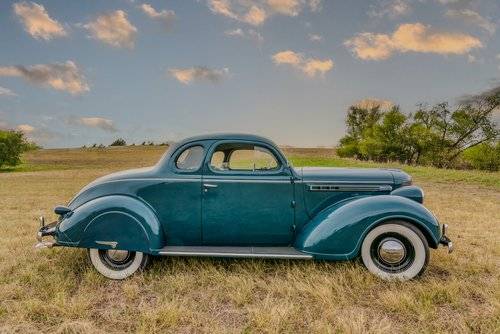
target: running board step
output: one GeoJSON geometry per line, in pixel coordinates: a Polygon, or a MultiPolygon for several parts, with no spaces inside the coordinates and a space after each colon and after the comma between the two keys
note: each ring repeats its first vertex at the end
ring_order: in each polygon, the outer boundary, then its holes
{"type": "Polygon", "coordinates": [[[164,256],[189,256],[212,257],[249,258],[265,258],[288,259],[312,259],[312,255],[301,252],[292,247],[232,247],[210,246],[168,246],[159,250],[158,254],[164,256]]]}

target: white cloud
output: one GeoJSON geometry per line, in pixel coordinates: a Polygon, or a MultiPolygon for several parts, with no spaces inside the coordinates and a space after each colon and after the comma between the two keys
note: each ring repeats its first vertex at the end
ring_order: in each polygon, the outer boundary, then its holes
{"type": "Polygon", "coordinates": [[[407,15],[411,12],[412,8],[409,0],[379,0],[379,1],[371,5],[368,14],[371,17],[376,17],[380,18],[385,17],[395,18],[401,16],[407,15]]]}
{"type": "Polygon", "coordinates": [[[309,6],[311,11],[314,12],[318,12],[322,10],[322,0],[309,0],[309,6]]]}
{"type": "Polygon", "coordinates": [[[306,58],[303,54],[295,52],[291,50],[287,50],[285,51],[279,52],[273,55],[272,58],[275,64],[280,65],[288,65],[301,71],[305,74],[310,77],[314,77],[318,75],[323,75],[332,69],[334,65],[333,61],[329,59],[306,58]]]}
{"type": "Polygon", "coordinates": [[[11,90],[7,88],[0,86],[0,96],[17,96],[17,94],[16,94],[11,90]]]}
{"type": "Polygon", "coordinates": [[[323,38],[321,35],[315,34],[309,34],[309,40],[315,42],[320,42],[324,39],[323,38]]]}
{"type": "Polygon", "coordinates": [[[44,6],[33,2],[30,3],[23,1],[22,2],[14,3],[13,8],[14,12],[23,24],[26,32],[36,39],[40,39],[49,40],[53,38],[65,36],[68,34],[63,27],[58,21],[51,18],[48,14],[44,6]]]}
{"type": "Polygon", "coordinates": [[[300,14],[307,5],[312,12],[317,12],[321,10],[321,0],[262,0],[250,1],[228,0],[207,0],[209,9],[215,14],[225,16],[229,18],[256,26],[262,25],[268,18],[274,15],[296,16],[300,14]]]}
{"type": "Polygon", "coordinates": [[[298,0],[267,0],[269,7],[277,13],[289,16],[296,16],[300,13],[301,9],[301,2],[298,0]]]}
{"type": "Polygon", "coordinates": [[[140,7],[144,13],[154,20],[158,20],[162,22],[166,29],[170,29],[172,22],[175,20],[176,16],[175,12],[172,10],[161,10],[160,12],[156,11],[150,4],[143,3],[140,7]]]}
{"type": "Polygon", "coordinates": [[[112,12],[98,16],[95,20],[88,23],[83,26],[85,28],[90,32],[93,38],[115,47],[120,47],[133,48],[134,46],[137,32],[137,28],[130,23],[125,12],[121,10],[117,10],[112,12]]]}
{"type": "Polygon", "coordinates": [[[467,57],[467,61],[470,63],[475,63],[477,60],[475,56],[470,54],[468,54],[467,57]]]}
{"type": "Polygon", "coordinates": [[[168,74],[169,74],[180,82],[186,85],[190,84],[196,81],[208,81],[213,83],[217,83],[224,79],[229,73],[228,68],[218,69],[212,69],[207,67],[201,66],[194,66],[196,67],[182,68],[172,68],[168,70],[168,74]]]}
{"type": "Polygon", "coordinates": [[[452,32],[443,32],[435,31],[429,26],[424,25],[420,23],[402,24],[391,34],[379,34],[368,32],[361,33],[343,43],[359,58],[366,60],[380,60],[388,58],[397,52],[412,52],[446,54],[467,54],[471,49],[483,47],[481,41],[473,36],[467,34],[452,32]]]}
{"type": "Polygon", "coordinates": [[[496,24],[488,19],[480,15],[479,13],[469,9],[448,9],[445,14],[448,17],[461,20],[467,23],[475,25],[487,31],[491,35],[495,33],[496,29],[496,24]]]}
{"type": "Polygon", "coordinates": [[[91,128],[96,128],[100,129],[104,131],[113,133],[118,131],[115,126],[113,121],[112,120],[99,117],[82,117],[75,120],[71,120],[70,123],[73,124],[78,124],[91,128]]]}
{"type": "Polygon", "coordinates": [[[35,127],[32,126],[27,124],[21,124],[16,127],[16,130],[23,132],[26,135],[32,134],[35,130],[35,127]]]}
{"type": "Polygon", "coordinates": [[[258,43],[262,43],[264,40],[263,36],[260,33],[254,29],[246,29],[246,30],[239,28],[231,30],[229,30],[225,31],[224,34],[231,37],[236,37],[253,40],[254,41],[258,43]]]}
{"type": "Polygon", "coordinates": [[[72,61],[68,61],[64,63],[46,64],[39,64],[26,67],[22,65],[0,67],[0,76],[20,77],[31,83],[44,86],[48,86],[54,89],[68,92],[72,94],[77,94],[89,91],[89,88],[83,75],[77,65],[72,61]]]}

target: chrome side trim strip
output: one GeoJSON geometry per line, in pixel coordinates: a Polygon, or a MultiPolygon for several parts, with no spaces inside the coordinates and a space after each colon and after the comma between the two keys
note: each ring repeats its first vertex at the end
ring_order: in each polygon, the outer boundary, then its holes
{"type": "Polygon", "coordinates": [[[229,253],[221,252],[223,253],[215,252],[186,252],[178,251],[180,252],[172,251],[163,251],[158,253],[159,255],[168,256],[186,256],[209,257],[220,257],[243,258],[263,258],[286,259],[312,259],[312,255],[304,254],[305,255],[273,254],[260,254],[250,253],[246,254],[240,253],[229,253]]]}
{"type": "Polygon", "coordinates": [[[113,248],[117,248],[116,247],[118,243],[119,242],[113,241],[95,241],[96,244],[99,244],[109,246],[113,248]]]}
{"type": "Polygon", "coordinates": [[[309,254],[303,253],[291,247],[223,247],[201,246],[170,246],[159,250],[157,254],[165,256],[186,256],[209,257],[219,257],[242,258],[258,258],[281,259],[311,259],[314,257],[309,254]]]}
{"type": "Polygon", "coordinates": [[[307,186],[309,191],[320,192],[335,192],[358,191],[369,192],[386,191],[391,191],[393,186],[387,185],[358,185],[336,184],[311,184],[307,186]]]}

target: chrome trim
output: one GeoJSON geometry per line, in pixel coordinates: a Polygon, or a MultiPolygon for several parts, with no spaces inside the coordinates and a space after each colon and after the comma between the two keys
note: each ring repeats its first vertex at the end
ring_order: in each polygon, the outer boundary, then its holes
{"type": "Polygon", "coordinates": [[[393,186],[387,185],[374,185],[358,184],[360,185],[352,184],[339,184],[333,183],[331,184],[308,184],[308,191],[321,192],[329,192],[331,191],[336,192],[336,191],[340,192],[347,191],[362,191],[366,192],[383,191],[391,191],[393,186]]]}
{"type": "Polygon", "coordinates": [[[394,238],[385,238],[381,243],[378,249],[378,254],[381,259],[386,262],[390,264],[396,264],[400,262],[405,258],[406,254],[406,250],[404,245],[398,240],[394,238]]]}
{"type": "Polygon", "coordinates": [[[217,188],[218,186],[219,185],[213,184],[204,183],[203,186],[207,188],[217,188]]]}
{"type": "Polygon", "coordinates": [[[113,248],[113,249],[117,247],[118,242],[114,241],[95,241],[96,244],[99,244],[109,246],[113,248]]]}
{"type": "Polygon", "coordinates": [[[309,254],[303,253],[291,247],[240,247],[206,246],[168,246],[157,251],[159,255],[168,256],[188,256],[211,257],[251,258],[287,259],[311,259],[314,257],[309,254]]]}
{"type": "Polygon", "coordinates": [[[454,249],[454,247],[453,243],[448,237],[446,234],[448,230],[448,224],[443,224],[442,227],[442,234],[438,244],[440,244],[448,248],[448,253],[452,253],[454,249]]]}
{"type": "Polygon", "coordinates": [[[246,254],[242,253],[208,252],[195,252],[173,251],[161,251],[158,255],[169,256],[188,256],[211,257],[221,257],[244,258],[263,258],[286,259],[312,259],[312,255],[307,254],[301,255],[275,254],[260,254],[250,253],[246,254]]]}

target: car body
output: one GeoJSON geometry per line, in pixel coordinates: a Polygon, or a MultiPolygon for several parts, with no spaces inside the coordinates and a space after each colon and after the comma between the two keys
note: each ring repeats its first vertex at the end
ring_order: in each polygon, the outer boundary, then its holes
{"type": "Polygon", "coordinates": [[[428,260],[428,247],[437,248],[439,244],[447,245],[451,251],[451,243],[434,215],[422,205],[424,195],[421,189],[411,184],[411,176],[397,169],[293,168],[276,144],[260,136],[241,134],[215,134],[188,138],[171,146],[155,166],[115,173],[99,178],[83,188],[66,206],[56,207],[55,211],[59,216],[58,221],[48,225],[43,224],[38,233],[39,248],[58,246],[87,248],[95,268],[109,278],[124,278],[144,266],[149,256],[195,256],[341,260],[350,260],[361,255],[365,264],[375,266],[372,272],[384,278],[409,279],[422,272],[428,260]],[[402,234],[389,230],[376,246],[363,244],[375,228],[403,228],[402,234]],[[413,251],[415,257],[420,249],[424,262],[422,267],[407,271],[418,259],[406,259],[413,251]],[[363,250],[379,258],[370,264],[363,256],[363,250]],[[48,242],[41,239],[51,235],[55,240],[48,242]],[[377,266],[377,261],[383,261],[383,267],[377,266]],[[414,239],[419,245],[411,244],[414,239]]]}

